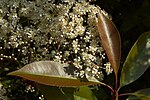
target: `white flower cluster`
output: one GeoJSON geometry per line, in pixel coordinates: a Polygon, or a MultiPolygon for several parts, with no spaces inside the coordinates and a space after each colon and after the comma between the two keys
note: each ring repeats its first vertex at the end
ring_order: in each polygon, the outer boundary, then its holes
{"type": "Polygon", "coordinates": [[[37,0],[33,1],[27,0],[18,0],[17,2],[13,0],[6,0],[5,2],[1,1],[0,4],[0,60],[7,59],[13,59],[22,62],[23,64],[27,64],[35,61],[44,60],[51,60],[60,62],[64,63],[65,62],[69,63],[76,67],[77,71],[74,73],[78,76],[79,75],[81,76],[85,74],[90,74],[98,78],[102,79],[103,75],[102,71],[104,64],[102,61],[105,55],[103,48],[102,48],[96,25],[96,15],[99,11],[99,8],[89,3],[84,0],[79,0],[78,2],[75,0],[62,0],[55,4],[55,0],[37,0]],[[93,67],[93,64],[99,65],[97,67],[93,67]]]}

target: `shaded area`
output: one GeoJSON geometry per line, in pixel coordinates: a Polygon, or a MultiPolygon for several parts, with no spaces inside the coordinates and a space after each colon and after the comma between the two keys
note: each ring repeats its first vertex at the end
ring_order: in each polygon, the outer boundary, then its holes
{"type": "MultiPolygon", "coordinates": [[[[112,16],[112,21],[114,22],[120,33],[122,42],[122,56],[121,65],[122,65],[126,58],[130,50],[134,43],[142,33],[150,30],[150,15],[149,11],[150,7],[150,1],[148,0],[101,0],[99,1],[97,0],[96,4],[98,5],[112,16]]],[[[147,70],[139,79],[132,83],[128,86],[123,87],[120,92],[122,93],[125,92],[134,92],[140,89],[147,88],[149,88],[150,84],[149,75],[150,77],[150,68],[147,69],[147,70]]],[[[109,83],[111,85],[112,81],[113,83],[112,76],[111,76],[104,80],[104,81],[109,83]]],[[[126,97],[127,96],[119,98],[122,100],[126,98],[126,97]]],[[[106,100],[105,98],[104,100],[106,100]]]]}

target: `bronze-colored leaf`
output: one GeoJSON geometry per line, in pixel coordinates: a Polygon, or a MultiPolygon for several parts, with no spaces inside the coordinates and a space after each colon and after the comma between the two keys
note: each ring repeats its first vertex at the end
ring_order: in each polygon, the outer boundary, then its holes
{"type": "Polygon", "coordinates": [[[105,16],[103,12],[101,11],[98,15],[98,24],[97,24],[100,37],[102,45],[107,55],[113,69],[114,69],[114,73],[117,75],[120,64],[121,52],[121,44],[120,35],[118,31],[112,21],[106,16],[105,16]]]}
{"type": "Polygon", "coordinates": [[[36,62],[29,64],[18,70],[13,72],[11,72],[7,75],[12,75],[22,77],[29,80],[34,81],[38,83],[39,83],[52,86],[62,86],[67,87],[78,86],[91,85],[98,84],[102,84],[98,80],[91,76],[90,78],[90,76],[86,79],[81,81],[81,80],[74,76],[74,68],[68,64],[66,63],[62,64],[58,62],[50,61],[38,61],[40,62],[36,62]]]}

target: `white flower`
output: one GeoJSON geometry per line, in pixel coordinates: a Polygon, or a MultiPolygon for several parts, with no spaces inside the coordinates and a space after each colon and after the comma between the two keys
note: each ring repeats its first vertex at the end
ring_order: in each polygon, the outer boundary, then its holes
{"type": "Polygon", "coordinates": [[[74,61],[73,65],[77,68],[80,69],[82,69],[83,66],[81,65],[79,61],[74,61]]]}
{"type": "Polygon", "coordinates": [[[93,46],[89,46],[89,51],[91,51],[94,55],[95,53],[96,52],[98,48],[93,46]]]}
{"type": "Polygon", "coordinates": [[[112,70],[110,62],[106,62],[108,63],[104,64],[105,68],[106,66],[105,71],[107,74],[108,76],[111,72],[112,74],[113,68],[112,70]]]}
{"type": "Polygon", "coordinates": [[[89,42],[90,40],[90,36],[86,35],[84,38],[85,42],[89,42]]]}
{"type": "MultiPolygon", "coordinates": [[[[13,53],[8,55],[2,52],[1,53],[0,59],[8,58],[12,58],[19,61],[17,62],[23,62],[23,64],[27,64],[35,61],[44,60],[48,60],[57,61],[62,63],[64,62],[73,64],[79,71],[81,71],[79,75],[83,74],[82,70],[89,67],[91,76],[101,77],[102,73],[101,71],[102,67],[97,67],[94,69],[91,67],[92,63],[97,63],[98,61],[100,65],[103,65],[103,61],[98,59],[105,58],[104,51],[101,46],[101,44],[96,26],[96,15],[99,10],[99,8],[83,0],[78,1],[74,0],[64,0],[58,4],[52,3],[52,0],[48,3],[46,0],[42,1],[44,3],[38,4],[40,1],[36,2],[32,1],[32,2],[25,0],[19,0],[20,3],[16,5],[15,2],[17,1],[11,1],[7,3],[10,3],[9,7],[6,7],[1,4],[0,6],[5,9],[0,9],[0,23],[1,27],[0,28],[1,32],[0,39],[0,51],[11,50],[9,51],[13,53]],[[8,18],[5,17],[7,13],[8,18]],[[11,10],[8,9],[11,8],[11,10]]],[[[108,71],[109,72],[112,70],[108,71]]]]}
{"type": "Polygon", "coordinates": [[[78,45],[78,40],[76,39],[75,41],[74,39],[72,43],[73,49],[75,51],[75,55],[78,51],[79,50],[80,50],[79,46],[80,48],[80,45],[78,45]]]}
{"type": "Polygon", "coordinates": [[[86,28],[80,25],[79,25],[75,27],[75,34],[82,36],[84,33],[85,29],[86,28]]]}
{"type": "Polygon", "coordinates": [[[82,59],[85,60],[95,61],[96,59],[96,57],[91,54],[90,54],[83,52],[82,55],[82,59]]]}

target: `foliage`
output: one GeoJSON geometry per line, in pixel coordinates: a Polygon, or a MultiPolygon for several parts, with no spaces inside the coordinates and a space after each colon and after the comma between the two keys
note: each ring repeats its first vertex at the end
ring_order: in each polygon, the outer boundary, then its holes
{"type": "MultiPolygon", "coordinates": [[[[103,83],[98,83],[107,86],[112,92],[115,99],[116,100],[118,100],[119,95],[127,95],[125,94],[118,94],[120,88],[131,83],[140,77],[150,65],[149,59],[150,57],[149,50],[150,52],[150,32],[146,32],[141,35],[132,48],[123,66],[123,68],[121,74],[120,85],[118,88],[118,71],[117,69],[115,73],[116,79],[116,85],[115,89],[114,89],[108,85],[107,85],[103,83]],[[142,65],[142,69],[140,69],[141,67],[142,65]]],[[[63,76],[65,75],[59,74],[54,74],[57,72],[62,73],[57,68],[56,72],[54,69],[52,73],[50,67],[51,66],[47,67],[46,62],[42,62],[44,64],[39,64],[40,62],[36,62],[28,65],[22,68],[17,71],[9,73],[9,75],[14,75],[26,78],[27,79],[29,79],[33,81],[41,83],[40,81],[42,81],[42,84],[64,86],[63,84],[67,85],[67,82],[64,80],[66,79],[70,79],[67,81],[71,84],[68,84],[68,87],[72,86],[75,82],[71,83],[72,78],[64,77],[63,76]],[[51,76],[49,77],[55,76],[56,80],[59,81],[59,77],[63,78],[65,78],[61,80],[63,82],[60,84],[56,83],[55,80],[52,80],[54,83],[51,84],[51,79],[47,79],[45,75],[41,74],[43,73],[47,73],[45,74],[51,76]],[[32,74],[35,75],[37,74],[39,79],[37,81],[36,77],[32,77],[32,74]],[[43,80],[40,80],[41,75],[42,76],[46,78],[43,80]],[[50,80],[49,84],[47,84],[47,82],[45,80],[50,80]],[[45,70],[49,70],[50,72],[45,71],[45,70]]],[[[102,42],[104,46],[102,47],[107,51],[110,51],[109,54],[106,52],[106,54],[111,57],[107,57],[109,58],[114,70],[117,68],[119,67],[115,65],[117,60],[115,60],[118,52],[121,52],[117,50],[121,50],[120,48],[120,43],[117,43],[116,42],[120,41],[119,34],[116,30],[116,29],[110,20],[105,16],[103,12],[100,12],[98,16],[98,27],[101,27],[99,29],[101,41],[105,41],[105,43],[102,42]],[[116,46],[119,47],[119,48],[117,49],[112,47],[108,47],[104,45],[115,46],[113,44],[112,43],[116,43],[116,46]],[[117,35],[114,36],[116,37],[111,37],[113,36],[112,33],[117,35]],[[103,29],[102,27],[103,25],[104,27],[103,29]],[[118,33],[113,33],[116,32],[118,33]],[[105,35],[107,36],[102,36],[105,35]]],[[[128,95],[135,95],[140,99],[145,98],[149,98],[149,95],[139,94],[137,93],[128,93],[128,95]]],[[[56,68],[59,67],[61,68],[58,68],[62,71],[66,69],[62,67],[62,64],[60,67],[58,62],[56,66],[50,63],[48,64],[56,68]]],[[[83,81],[79,81],[75,84],[81,84],[78,86],[82,86],[82,85],[82,83],[86,82],[84,79],[83,81]]],[[[146,89],[147,90],[143,90],[144,93],[148,91],[150,92],[150,91],[146,89]]],[[[90,83],[90,81],[88,81],[89,84],[83,84],[84,85],[90,85],[90,83]]],[[[84,77],[88,80],[88,76],[84,77]]],[[[65,72],[66,74],[68,73],[66,72],[65,72]]],[[[78,80],[80,79],[75,79],[78,80]]]]}
{"type": "MultiPolygon", "coordinates": [[[[119,97],[126,95],[136,95],[128,98],[149,98],[149,94],[144,95],[150,90],[148,89],[141,90],[134,93],[126,93],[120,94],[119,92],[122,87],[131,83],[138,79],[146,70],[150,66],[149,59],[150,58],[149,51],[149,45],[150,33],[148,32],[142,34],[133,46],[127,57],[126,61],[123,65],[123,68],[120,67],[121,51],[121,43],[119,33],[107,14],[99,8],[92,5],[91,6],[92,2],[87,2],[80,0],[76,2],[73,0],[62,0],[61,2],[51,1],[50,2],[37,0],[38,1],[23,1],[19,0],[18,2],[12,1],[5,2],[1,1],[2,3],[1,8],[1,37],[0,41],[1,43],[0,47],[1,58],[2,62],[6,62],[11,59],[11,60],[16,62],[19,68],[14,68],[19,70],[9,73],[9,75],[19,76],[42,84],[36,84],[39,89],[43,95],[38,99],[44,99],[43,94],[46,99],[52,98],[69,99],[82,99],[97,100],[97,97],[93,93],[92,88],[96,89],[101,90],[101,86],[88,86],[97,84],[108,87],[111,90],[112,98],[118,100],[118,96],[119,97]],[[108,75],[112,72],[113,68],[115,75],[115,86],[109,85],[102,81],[108,75]],[[110,64],[107,60],[105,56],[104,49],[110,62],[110,64]],[[122,69],[121,76],[117,73],[122,69]],[[59,87],[51,87],[45,85],[57,86],[59,87]],[[30,17],[32,13],[34,17],[30,17]],[[40,61],[42,60],[49,60],[47,61],[40,61]],[[9,5],[6,8],[5,5],[9,5]],[[21,66],[25,66],[22,69],[21,66]]],[[[28,93],[36,90],[30,85],[25,84],[25,89],[28,93]]],[[[8,84],[13,80],[9,77],[10,82],[6,83],[8,79],[1,79],[4,88],[8,87],[9,88],[8,84]]],[[[10,67],[5,68],[1,68],[7,72],[4,75],[10,71],[10,67]]]]}
{"type": "MultiPolygon", "coordinates": [[[[63,0],[56,2],[57,1],[38,0],[34,1],[26,0],[16,0],[18,1],[12,0],[13,1],[7,0],[1,0],[0,7],[0,13],[1,11],[0,20],[0,26],[1,24],[0,31],[1,31],[0,36],[0,60],[2,64],[1,71],[2,78],[1,81],[3,83],[3,87],[7,88],[10,93],[13,93],[12,85],[21,83],[18,87],[22,87],[25,89],[21,93],[19,88],[13,90],[19,90],[15,92],[17,93],[28,94],[28,84],[25,80],[21,80],[21,81],[17,78],[13,79],[13,77],[6,77],[7,73],[13,70],[19,69],[23,66],[30,63],[35,62],[33,61],[50,60],[62,63],[67,63],[75,69],[73,74],[78,78],[84,78],[86,74],[86,76],[95,76],[99,80],[103,80],[104,76],[104,72],[108,74],[112,73],[112,68],[107,60],[103,62],[106,58],[105,53],[102,47],[99,39],[98,32],[96,26],[96,21],[95,17],[99,10],[96,6],[90,4],[90,2],[69,0],[63,0]]],[[[12,94],[10,98],[12,98],[14,94],[12,94]]]]}

